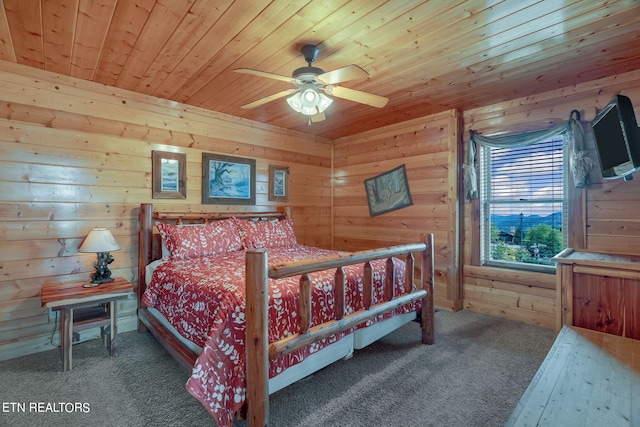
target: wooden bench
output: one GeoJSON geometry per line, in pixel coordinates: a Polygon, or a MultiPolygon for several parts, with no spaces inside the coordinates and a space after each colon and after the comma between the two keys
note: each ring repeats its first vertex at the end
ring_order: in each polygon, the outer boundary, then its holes
{"type": "Polygon", "coordinates": [[[640,340],[632,339],[576,327],[563,326],[547,356],[507,422],[504,426],[597,426],[604,425],[627,426],[640,426],[640,340]]]}

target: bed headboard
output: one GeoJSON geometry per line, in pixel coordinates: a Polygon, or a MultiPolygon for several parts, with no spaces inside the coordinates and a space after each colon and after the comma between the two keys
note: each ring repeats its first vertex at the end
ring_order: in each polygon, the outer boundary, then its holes
{"type": "Polygon", "coordinates": [[[187,224],[206,223],[217,220],[227,219],[232,217],[250,220],[262,220],[291,218],[291,207],[286,207],[280,211],[260,212],[235,212],[231,211],[219,212],[192,212],[168,211],[164,212],[154,211],[153,204],[145,203],[140,205],[139,220],[138,259],[138,298],[140,302],[146,287],[146,266],[153,261],[161,258],[162,252],[160,235],[155,227],[156,222],[166,222],[176,224],[187,224]]]}

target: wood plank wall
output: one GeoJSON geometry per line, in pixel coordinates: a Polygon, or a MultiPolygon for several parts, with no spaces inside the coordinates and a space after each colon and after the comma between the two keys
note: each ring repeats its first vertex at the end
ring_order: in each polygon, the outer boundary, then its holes
{"type": "MultiPolygon", "coordinates": [[[[0,360],[50,348],[55,323],[46,310],[41,308],[40,293],[42,284],[64,280],[85,280],[92,271],[95,254],[78,254],[78,247],[92,226],[106,226],[112,231],[121,248],[111,266],[114,276],[122,276],[135,283],[137,279],[137,214],[140,203],[153,203],[162,209],[199,210],[238,210],[235,206],[201,205],[201,152],[213,152],[257,159],[257,203],[244,210],[264,210],[286,205],[292,206],[296,233],[301,243],[331,248],[331,141],[183,105],[0,61],[0,267],[0,360]],[[177,151],[187,154],[187,200],[154,200],[151,196],[152,169],[151,150],[177,151]],[[268,202],[268,170],[270,164],[290,166],[290,202],[268,202]]],[[[120,331],[134,330],[136,301],[122,302],[120,310],[120,331]]],[[[52,342],[60,343],[57,334],[52,342]]]]}
{"type": "MultiPolygon", "coordinates": [[[[579,109],[586,122],[617,92],[630,96],[640,117],[640,72],[636,71],[513,101],[458,113],[454,110],[368,132],[332,142],[273,127],[0,61],[0,280],[0,360],[50,348],[54,325],[47,311],[40,307],[41,284],[63,280],[84,280],[92,270],[93,255],[76,253],[79,245],[91,226],[109,226],[121,246],[112,268],[115,274],[136,281],[137,208],[141,202],[152,202],[165,209],[236,209],[229,206],[200,205],[201,155],[203,151],[256,158],[258,172],[257,205],[248,209],[262,209],[276,205],[267,200],[268,164],[288,165],[291,169],[291,201],[292,205],[297,234],[302,244],[353,250],[414,241],[420,231],[436,232],[436,305],[454,310],[461,307],[553,328],[555,311],[555,276],[481,267],[472,263],[472,241],[478,237],[473,225],[477,212],[459,197],[460,139],[466,147],[470,127],[488,134],[498,130],[518,131],[547,126],[566,119],[572,109],[579,109]],[[405,163],[415,205],[370,219],[363,184],[365,179],[405,163]],[[186,152],[188,167],[188,199],[179,201],[151,199],[151,150],[186,152]]],[[[630,182],[616,181],[602,182],[597,172],[583,198],[584,219],[580,230],[570,230],[571,235],[582,236],[583,249],[613,253],[640,254],[640,230],[636,213],[640,208],[640,178],[630,182]]],[[[135,301],[121,303],[121,330],[135,328],[135,301]]]]}
{"type": "MultiPolygon", "coordinates": [[[[464,122],[464,143],[466,149],[469,128],[488,134],[500,131],[513,133],[544,128],[568,119],[571,110],[576,109],[580,111],[586,133],[590,157],[597,161],[589,122],[594,118],[598,108],[604,107],[614,94],[621,93],[630,97],[635,106],[636,116],[640,118],[640,70],[627,73],[503,103],[463,112],[464,122]]],[[[477,261],[478,255],[474,252],[474,243],[479,238],[477,205],[465,201],[463,222],[464,244],[462,249],[464,268],[464,308],[497,316],[506,317],[551,328],[555,327],[556,294],[555,274],[527,273],[479,266],[477,261]]],[[[640,175],[628,183],[621,180],[603,181],[597,166],[590,175],[592,184],[585,190],[575,190],[575,197],[580,202],[581,215],[569,223],[570,247],[605,253],[640,254],[640,224],[637,213],[640,209],[640,175]]]]}
{"type": "Polygon", "coordinates": [[[435,297],[438,308],[461,309],[461,296],[459,291],[458,232],[458,171],[457,164],[460,115],[454,110],[362,133],[334,141],[334,243],[337,250],[361,250],[417,241],[421,232],[433,232],[435,249],[435,297]],[[413,202],[412,206],[373,217],[370,216],[365,191],[364,180],[394,168],[405,164],[413,202]]]}

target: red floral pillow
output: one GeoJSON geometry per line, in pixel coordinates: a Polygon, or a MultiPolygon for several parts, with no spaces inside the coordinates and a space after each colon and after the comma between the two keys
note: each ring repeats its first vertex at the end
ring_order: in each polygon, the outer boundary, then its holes
{"type": "Polygon", "coordinates": [[[240,235],[246,249],[252,249],[284,247],[290,247],[296,245],[297,243],[292,221],[288,219],[277,221],[251,221],[236,219],[240,235]]]}
{"type": "Polygon", "coordinates": [[[222,220],[200,225],[177,225],[162,223],[157,223],[156,225],[162,237],[164,243],[170,254],[169,259],[186,259],[207,256],[236,251],[242,249],[242,243],[236,223],[231,219],[226,220],[222,220]]]}

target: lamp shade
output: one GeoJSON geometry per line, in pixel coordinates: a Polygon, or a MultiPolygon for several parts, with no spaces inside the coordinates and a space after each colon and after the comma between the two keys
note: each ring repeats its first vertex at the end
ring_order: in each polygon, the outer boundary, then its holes
{"type": "Polygon", "coordinates": [[[332,103],[333,99],[329,97],[322,93],[319,93],[319,101],[317,107],[319,112],[321,113],[325,111],[332,103]]]}
{"type": "Polygon", "coordinates": [[[110,231],[106,228],[94,228],[89,233],[79,248],[79,252],[88,252],[95,253],[115,251],[119,250],[120,248],[110,231]]]}
{"type": "Polygon", "coordinates": [[[302,106],[300,93],[298,92],[286,100],[290,107],[297,112],[301,112],[302,106]]]}
{"type": "Polygon", "coordinates": [[[319,101],[319,94],[312,85],[307,84],[305,89],[301,92],[301,102],[303,107],[314,108],[318,105],[319,101]]]}

